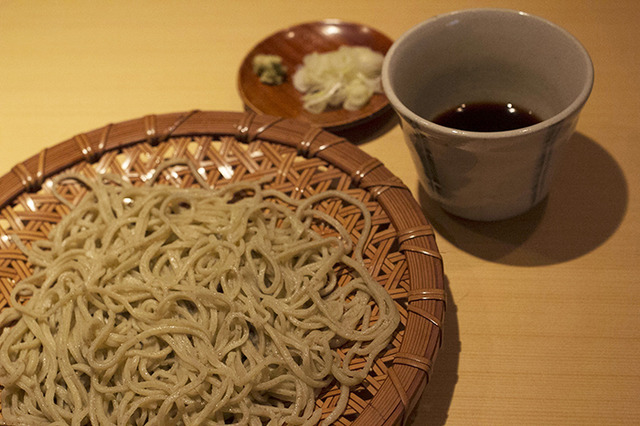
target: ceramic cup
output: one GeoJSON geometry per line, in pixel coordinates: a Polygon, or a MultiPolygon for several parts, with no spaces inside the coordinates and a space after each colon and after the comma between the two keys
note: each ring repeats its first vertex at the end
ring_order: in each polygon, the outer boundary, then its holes
{"type": "Polygon", "coordinates": [[[391,47],[384,60],[382,72],[383,89],[397,114],[425,191],[446,210],[455,215],[470,219],[487,221],[505,219],[527,211],[547,196],[551,179],[560,162],[562,151],[575,128],[580,111],[588,98],[593,84],[593,66],[587,51],[574,37],[560,27],[541,18],[517,11],[500,9],[471,9],[439,15],[416,26],[401,36],[391,47]],[[494,132],[458,130],[436,124],[431,121],[441,113],[462,104],[487,102],[512,103],[529,109],[543,121],[520,129],[494,132]]]}

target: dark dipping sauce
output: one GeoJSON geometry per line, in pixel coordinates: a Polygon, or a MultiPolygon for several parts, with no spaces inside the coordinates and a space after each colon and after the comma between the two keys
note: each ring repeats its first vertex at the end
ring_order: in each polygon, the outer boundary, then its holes
{"type": "Polygon", "coordinates": [[[530,126],[542,121],[530,110],[511,103],[504,103],[482,102],[478,103],[462,104],[440,114],[432,121],[437,124],[447,127],[462,130],[481,132],[494,132],[512,130],[530,126]]]}

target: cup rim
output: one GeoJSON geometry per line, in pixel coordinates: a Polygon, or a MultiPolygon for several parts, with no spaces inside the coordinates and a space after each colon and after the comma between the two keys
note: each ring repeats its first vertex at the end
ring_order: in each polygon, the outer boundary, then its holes
{"type": "Polygon", "coordinates": [[[544,18],[519,10],[503,8],[472,8],[448,12],[436,15],[412,27],[399,37],[391,46],[384,58],[381,75],[383,90],[392,105],[402,116],[406,117],[422,126],[440,134],[454,136],[462,138],[485,139],[489,142],[537,132],[548,128],[564,120],[581,109],[589,97],[593,87],[594,79],[594,68],[592,60],[587,50],[577,38],[560,26],[544,18]],[[398,97],[392,88],[390,80],[390,62],[399,46],[414,33],[426,26],[431,25],[436,21],[449,18],[457,15],[475,13],[501,13],[518,15],[539,21],[554,28],[572,42],[584,58],[587,66],[586,82],[581,91],[571,104],[558,113],[534,125],[512,130],[488,132],[471,131],[452,128],[437,124],[420,116],[407,107],[398,97]]]}

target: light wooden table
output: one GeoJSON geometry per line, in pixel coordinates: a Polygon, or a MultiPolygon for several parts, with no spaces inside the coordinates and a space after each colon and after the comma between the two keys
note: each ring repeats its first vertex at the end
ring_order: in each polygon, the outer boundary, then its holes
{"type": "Polygon", "coordinates": [[[462,221],[446,215],[420,192],[415,172],[397,125],[360,144],[361,148],[381,160],[411,188],[437,230],[450,291],[444,342],[430,383],[417,408],[411,425],[495,425],[640,424],[640,78],[640,3],[634,0],[416,1],[327,0],[319,1],[117,1],[101,2],[0,0],[0,174],[46,147],[106,124],[150,114],[198,109],[241,111],[242,105],[236,87],[236,73],[243,57],[261,38],[292,24],[326,18],[339,18],[371,25],[395,39],[414,25],[438,13],[478,6],[517,8],[550,19],[577,36],[591,53],[596,69],[596,83],[550,197],[543,205],[518,219],[486,224],[462,221]]]}

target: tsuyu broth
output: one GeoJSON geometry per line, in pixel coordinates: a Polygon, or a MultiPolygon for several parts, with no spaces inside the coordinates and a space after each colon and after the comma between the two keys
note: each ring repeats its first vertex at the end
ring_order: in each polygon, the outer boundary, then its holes
{"type": "Polygon", "coordinates": [[[509,102],[500,103],[496,102],[481,102],[475,103],[461,104],[438,115],[432,121],[437,124],[447,127],[461,130],[481,132],[492,132],[512,130],[530,126],[538,123],[542,121],[537,115],[530,110],[509,102]]]}

